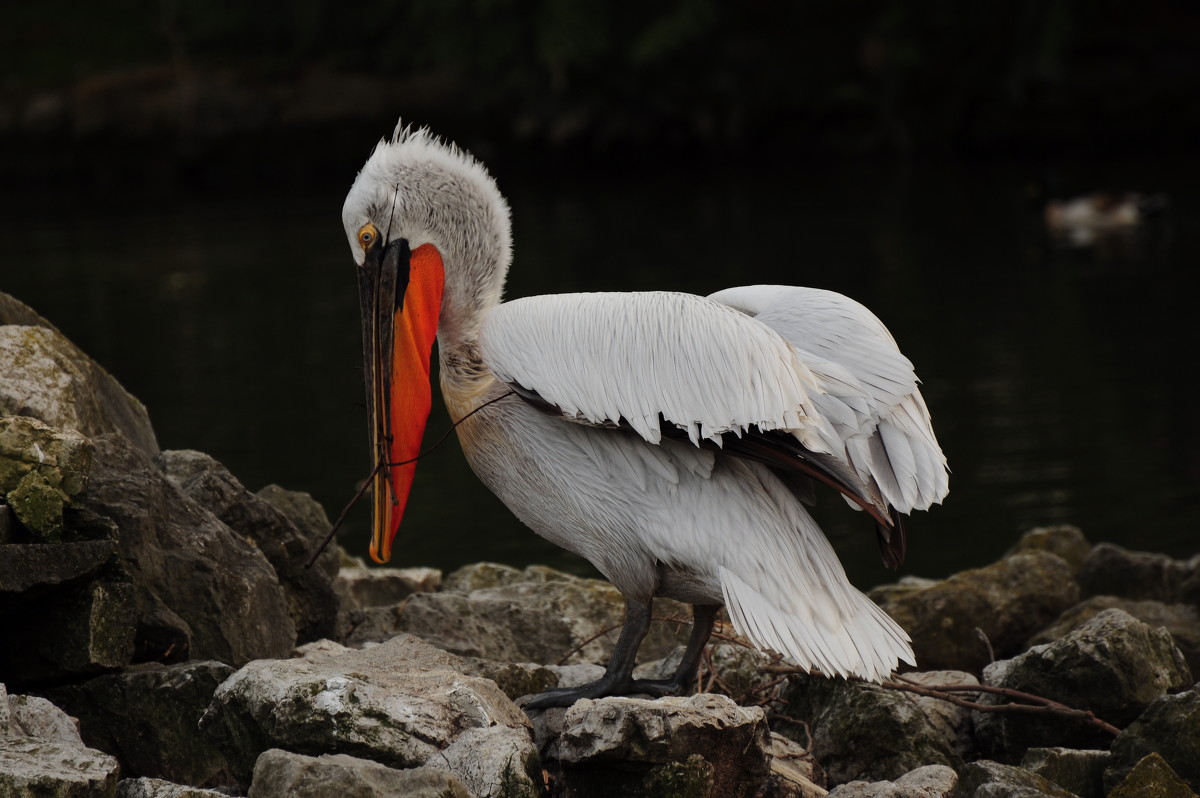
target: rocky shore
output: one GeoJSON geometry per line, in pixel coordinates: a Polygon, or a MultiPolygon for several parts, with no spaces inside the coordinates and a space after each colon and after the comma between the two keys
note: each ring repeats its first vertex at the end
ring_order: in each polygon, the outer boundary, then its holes
{"type": "MultiPolygon", "coordinates": [[[[811,676],[744,645],[726,624],[717,629],[693,693],[675,698],[582,700],[569,708],[525,713],[520,697],[596,677],[623,618],[621,596],[608,584],[543,568],[478,563],[454,570],[370,568],[331,547],[310,569],[303,563],[330,524],[312,497],[271,485],[253,493],[215,459],[196,451],[160,451],[143,405],[35,312],[0,293],[0,796],[167,798],[309,796],[703,796],[867,798],[1025,796],[1195,796],[1200,781],[1200,557],[1186,561],[1089,542],[1080,530],[1066,525],[1027,531],[999,561],[940,580],[905,579],[871,593],[912,635],[921,668],[880,685],[811,676]]],[[[670,672],[688,632],[684,608],[660,601],[639,676],[670,672]]]]}

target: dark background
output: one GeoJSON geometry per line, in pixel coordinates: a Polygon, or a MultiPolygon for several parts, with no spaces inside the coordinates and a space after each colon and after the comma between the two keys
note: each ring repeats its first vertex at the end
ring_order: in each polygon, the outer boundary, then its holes
{"type": "Polygon", "coordinates": [[[463,144],[495,167],[511,161],[547,168],[639,168],[671,158],[694,168],[768,157],[802,162],[827,158],[934,159],[1094,159],[1188,151],[1200,130],[1200,5],[1189,1],[1025,0],[980,3],[934,0],[907,2],[671,2],[563,0],[378,0],[355,3],[309,0],[287,4],[114,0],[106,3],[60,2],[7,4],[1,22],[0,166],[6,179],[38,184],[59,180],[78,187],[184,186],[193,189],[234,184],[343,184],[361,162],[364,138],[374,140],[402,114],[463,144]]]}

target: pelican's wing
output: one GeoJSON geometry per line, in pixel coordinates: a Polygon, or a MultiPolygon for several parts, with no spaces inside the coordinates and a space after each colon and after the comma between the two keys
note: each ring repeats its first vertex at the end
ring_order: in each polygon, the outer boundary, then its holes
{"type": "Polygon", "coordinates": [[[823,385],[821,390],[810,392],[810,400],[833,429],[836,437],[827,443],[869,486],[877,488],[890,505],[905,513],[939,502],[948,492],[947,462],[936,439],[913,366],[899,350],[889,331],[866,307],[840,294],[819,289],[761,285],[727,289],[708,297],[743,312],[786,338],[823,385]]]}
{"type": "Polygon", "coordinates": [[[482,357],[497,378],[541,399],[566,415],[597,424],[627,424],[648,442],[659,444],[663,428],[684,430],[694,445],[707,438],[719,445],[725,433],[788,431],[813,452],[827,452],[832,432],[809,397],[820,385],[799,354],[780,334],[742,312],[710,299],[681,293],[649,292],[542,295],[515,300],[496,307],[485,319],[480,338],[482,357]]]}

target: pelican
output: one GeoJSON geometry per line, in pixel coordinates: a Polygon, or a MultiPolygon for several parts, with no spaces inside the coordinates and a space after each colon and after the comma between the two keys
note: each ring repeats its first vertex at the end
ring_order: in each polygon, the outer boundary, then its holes
{"type": "Polygon", "coordinates": [[[589,685],[545,692],[525,702],[526,709],[569,705],[579,698],[679,692],[692,680],[719,608],[725,607],[734,629],[755,645],[832,676],[884,680],[903,662],[915,664],[909,636],[850,582],[829,542],[805,508],[818,481],[837,491],[874,521],[885,564],[898,566],[906,546],[901,516],[940,501],[948,491],[947,468],[913,369],[884,325],[863,306],[840,294],[816,289],[767,285],[730,288],[707,297],[671,292],[557,294],[500,301],[511,255],[510,210],[486,168],[469,154],[421,129],[398,126],[391,140],[381,139],[356,177],[341,213],[359,280],[373,474],[372,559],[386,563],[409,494],[421,437],[431,405],[430,358],[437,338],[442,393],[470,467],[516,516],[539,535],[589,560],[625,598],[625,620],[604,676],[589,685]],[[690,603],[694,625],[681,662],[671,679],[638,681],[631,674],[647,629],[655,596],[690,603]]]}

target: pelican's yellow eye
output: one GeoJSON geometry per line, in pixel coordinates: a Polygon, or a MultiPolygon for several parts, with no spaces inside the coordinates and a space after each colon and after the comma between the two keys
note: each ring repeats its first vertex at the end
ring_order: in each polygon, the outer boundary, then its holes
{"type": "Polygon", "coordinates": [[[379,237],[378,229],[372,223],[368,223],[358,230],[357,238],[360,245],[364,250],[369,250],[375,245],[379,237]]]}

